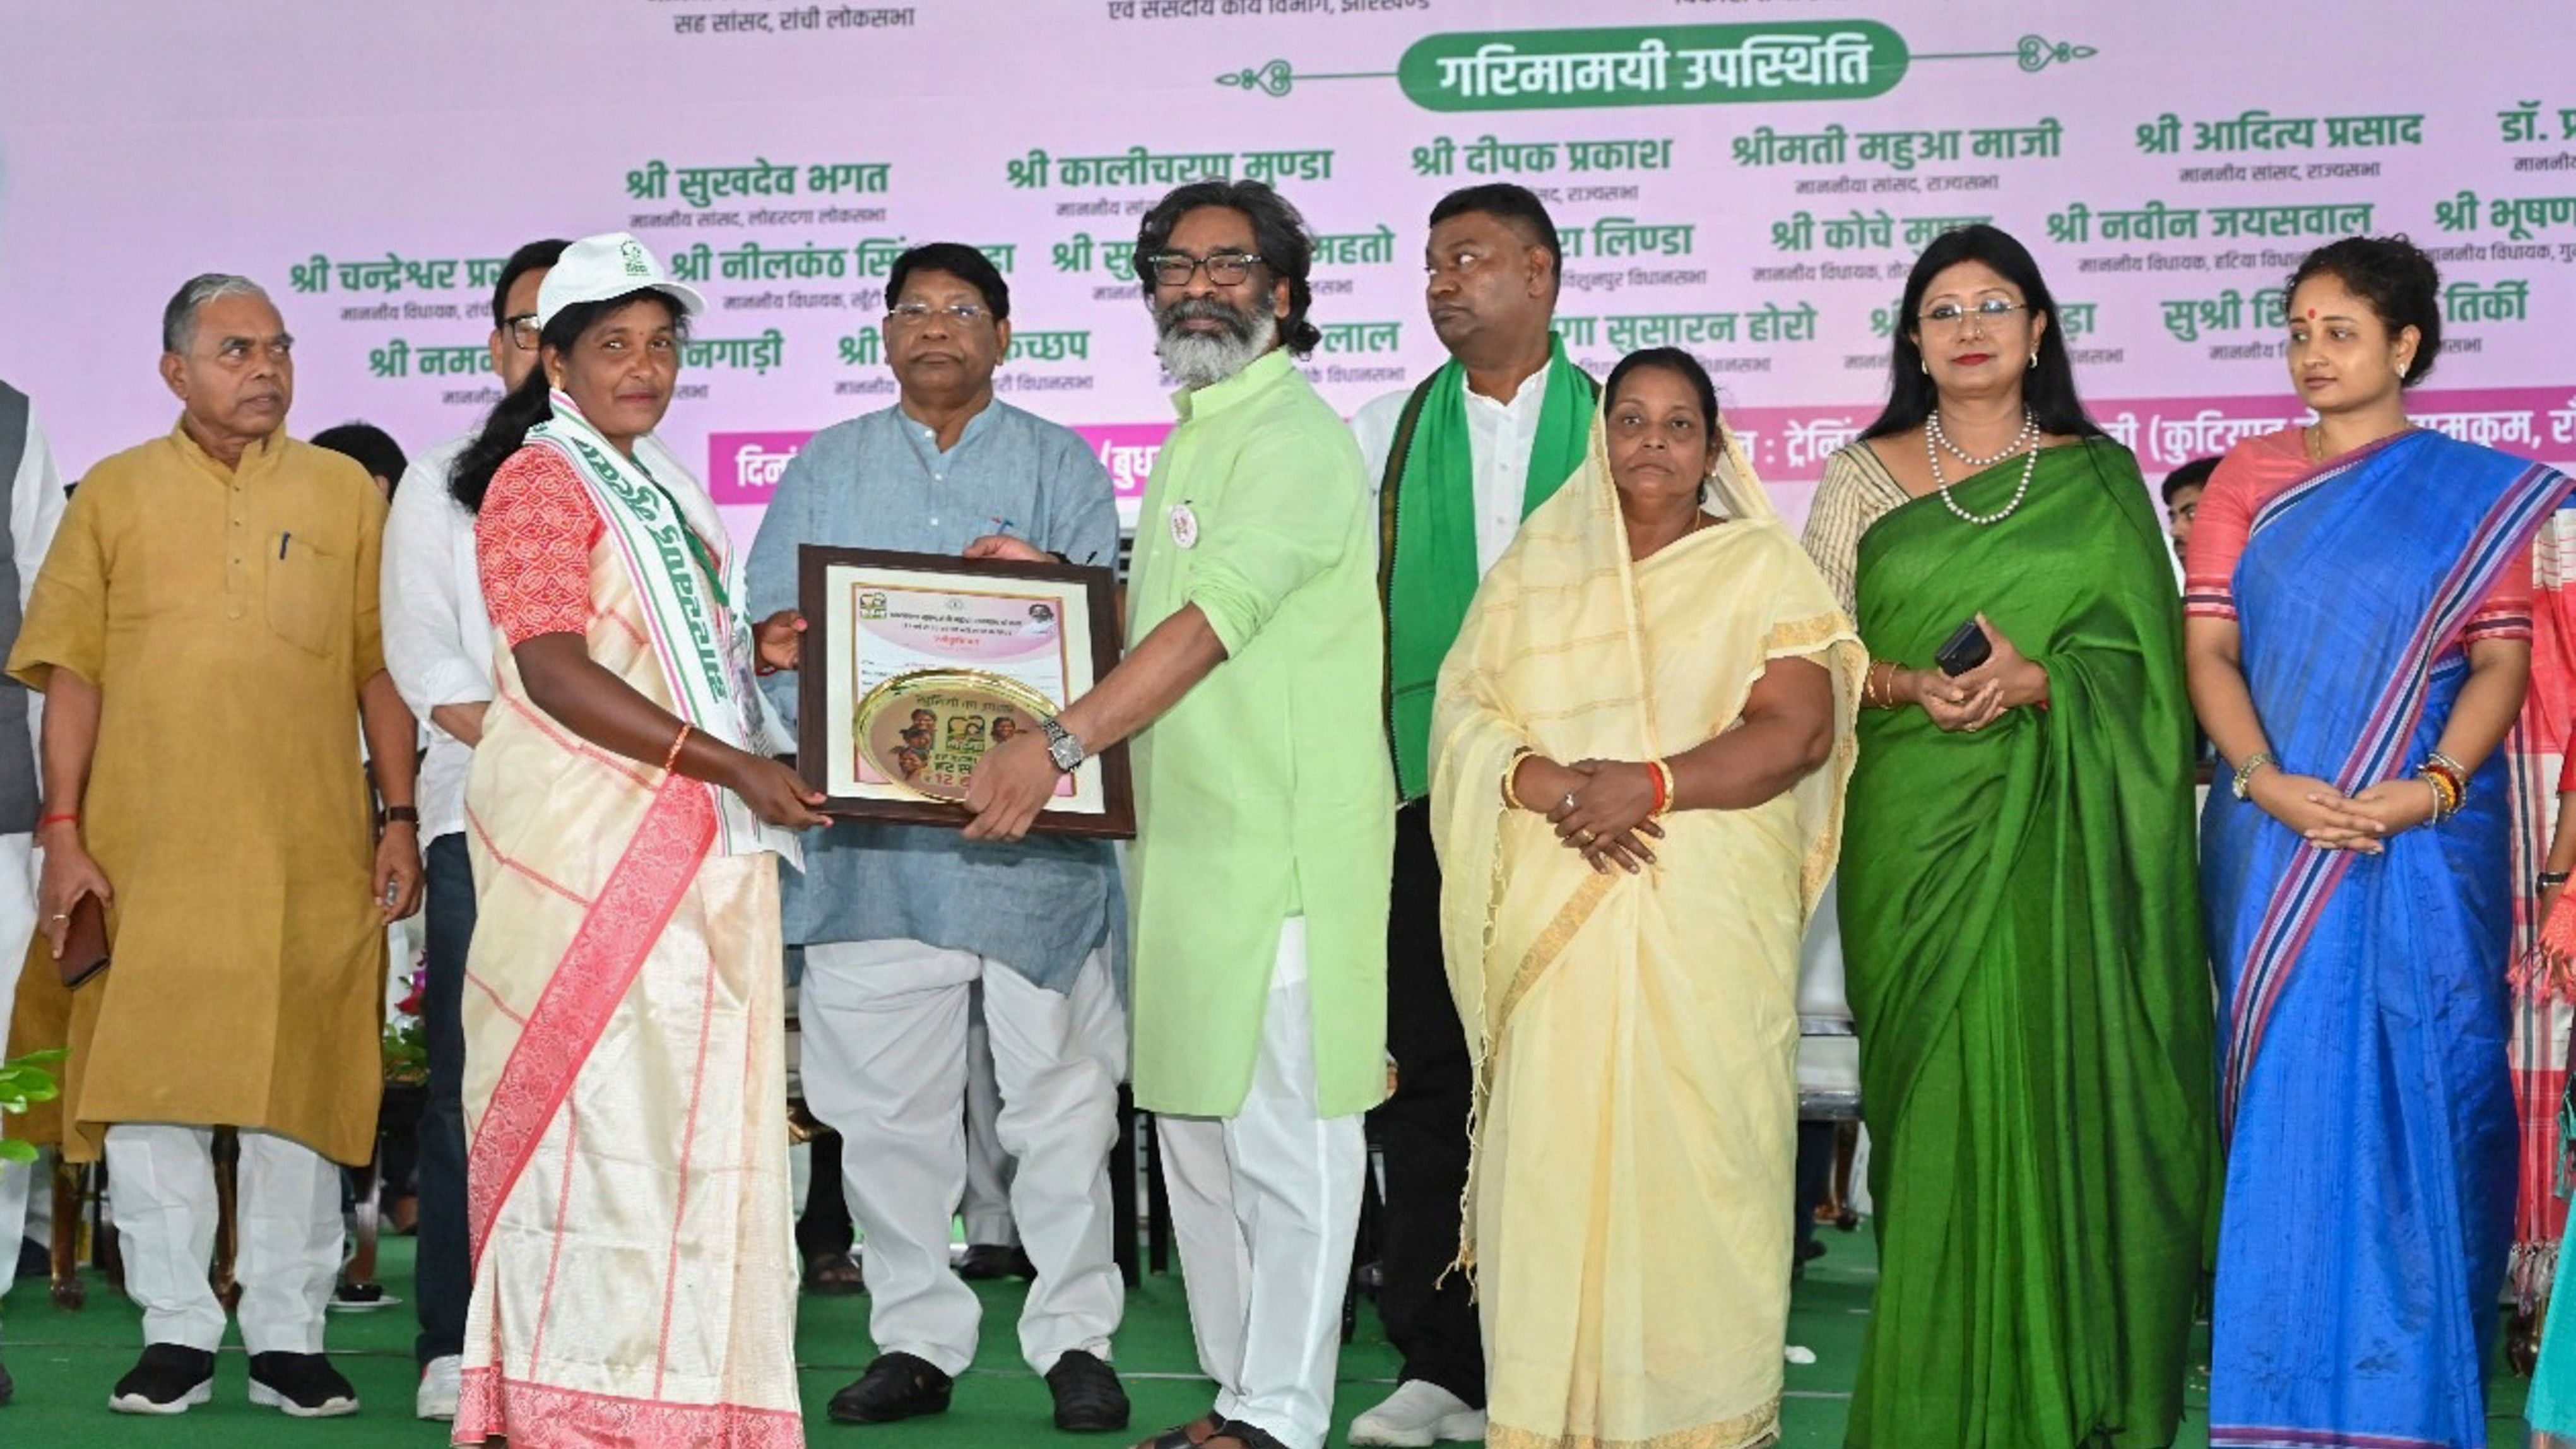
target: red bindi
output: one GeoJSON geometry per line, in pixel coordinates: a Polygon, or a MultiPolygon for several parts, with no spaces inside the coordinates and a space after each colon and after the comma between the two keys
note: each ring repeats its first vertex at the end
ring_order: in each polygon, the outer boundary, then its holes
{"type": "Polygon", "coordinates": [[[2317,310],[2312,307],[2307,310],[2307,318],[2312,321],[2316,319],[2318,315],[2317,310]]]}

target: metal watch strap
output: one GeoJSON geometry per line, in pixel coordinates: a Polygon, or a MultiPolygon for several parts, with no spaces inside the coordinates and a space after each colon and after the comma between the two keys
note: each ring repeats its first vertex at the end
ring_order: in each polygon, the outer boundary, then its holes
{"type": "Polygon", "coordinates": [[[1048,751],[1051,759],[1059,769],[1069,773],[1082,763],[1087,754],[1080,740],[1065,729],[1056,717],[1045,717],[1038,722],[1048,742],[1048,751]]]}
{"type": "Polygon", "coordinates": [[[2232,792],[2235,798],[2241,801],[2250,799],[2250,787],[2253,776],[2267,765],[2277,767],[2277,761],[2268,750],[2257,752],[2235,771],[2232,783],[2232,792]]]}

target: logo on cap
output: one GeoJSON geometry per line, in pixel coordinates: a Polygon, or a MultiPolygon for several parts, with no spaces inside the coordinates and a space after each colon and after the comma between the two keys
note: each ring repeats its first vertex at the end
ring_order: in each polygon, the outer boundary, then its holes
{"type": "Polygon", "coordinates": [[[638,241],[630,239],[621,244],[621,254],[626,275],[630,277],[648,277],[652,274],[648,256],[638,241]]]}

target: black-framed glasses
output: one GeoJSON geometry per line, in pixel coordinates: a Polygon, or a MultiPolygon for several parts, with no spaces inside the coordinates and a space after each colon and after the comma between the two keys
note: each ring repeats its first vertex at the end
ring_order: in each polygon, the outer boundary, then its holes
{"type": "Polygon", "coordinates": [[[537,323],[537,313],[530,312],[503,318],[503,326],[514,347],[522,351],[537,351],[540,345],[541,331],[537,323]]]}
{"type": "Polygon", "coordinates": [[[1202,258],[1195,258],[1180,252],[1158,253],[1146,259],[1146,267],[1157,285],[1168,287],[1186,286],[1198,271],[1204,268],[1211,283],[1221,287],[1239,285],[1249,277],[1251,268],[1264,260],[1258,253],[1221,251],[1202,258]]]}
{"type": "Polygon", "coordinates": [[[889,308],[888,317],[897,326],[909,327],[919,325],[935,315],[945,318],[960,326],[973,326],[982,322],[992,315],[987,307],[974,303],[957,303],[944,306],[933,306],[924,302],[912,301],[897,304],[889,308]]]}
{"type": "Polygon", "coordinates": [[[1918,320],[1925,324],[1944,327],[1958,327],[1971,316],[1988,325],[1996,325],[2017,312],[2027,310],[2027,304],[2011,302],[2001,298],[1988,298],[1981,301],[1973,308],[1963,308],[1955,303],[1941,303],[1919,315],[1918,320]]]}

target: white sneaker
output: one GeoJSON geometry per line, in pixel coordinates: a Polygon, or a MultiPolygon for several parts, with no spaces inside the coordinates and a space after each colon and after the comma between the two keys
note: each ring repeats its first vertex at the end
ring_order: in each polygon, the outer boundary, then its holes
{"type": "Polygon", "coordinates": [[[1474,1442],[1486,1438],[1487,1416],[1448,1391],[1426,1381],[1407,1380],[1389,1398],[1354,1420],[1349,1433],[1350,1444],[1366,1446],[1396,1446],[1400,1449],[1421,1449],[1443,1441],[1474,1442]]]}
{"type": "Polygon", "coordinates": [[[461,1390],[461,1356],[447,1356],[432,1360],[423,1370],[416,1398],[416,1417],[423,1420],[453,1421],[458,1413],[461,1390]]]}

